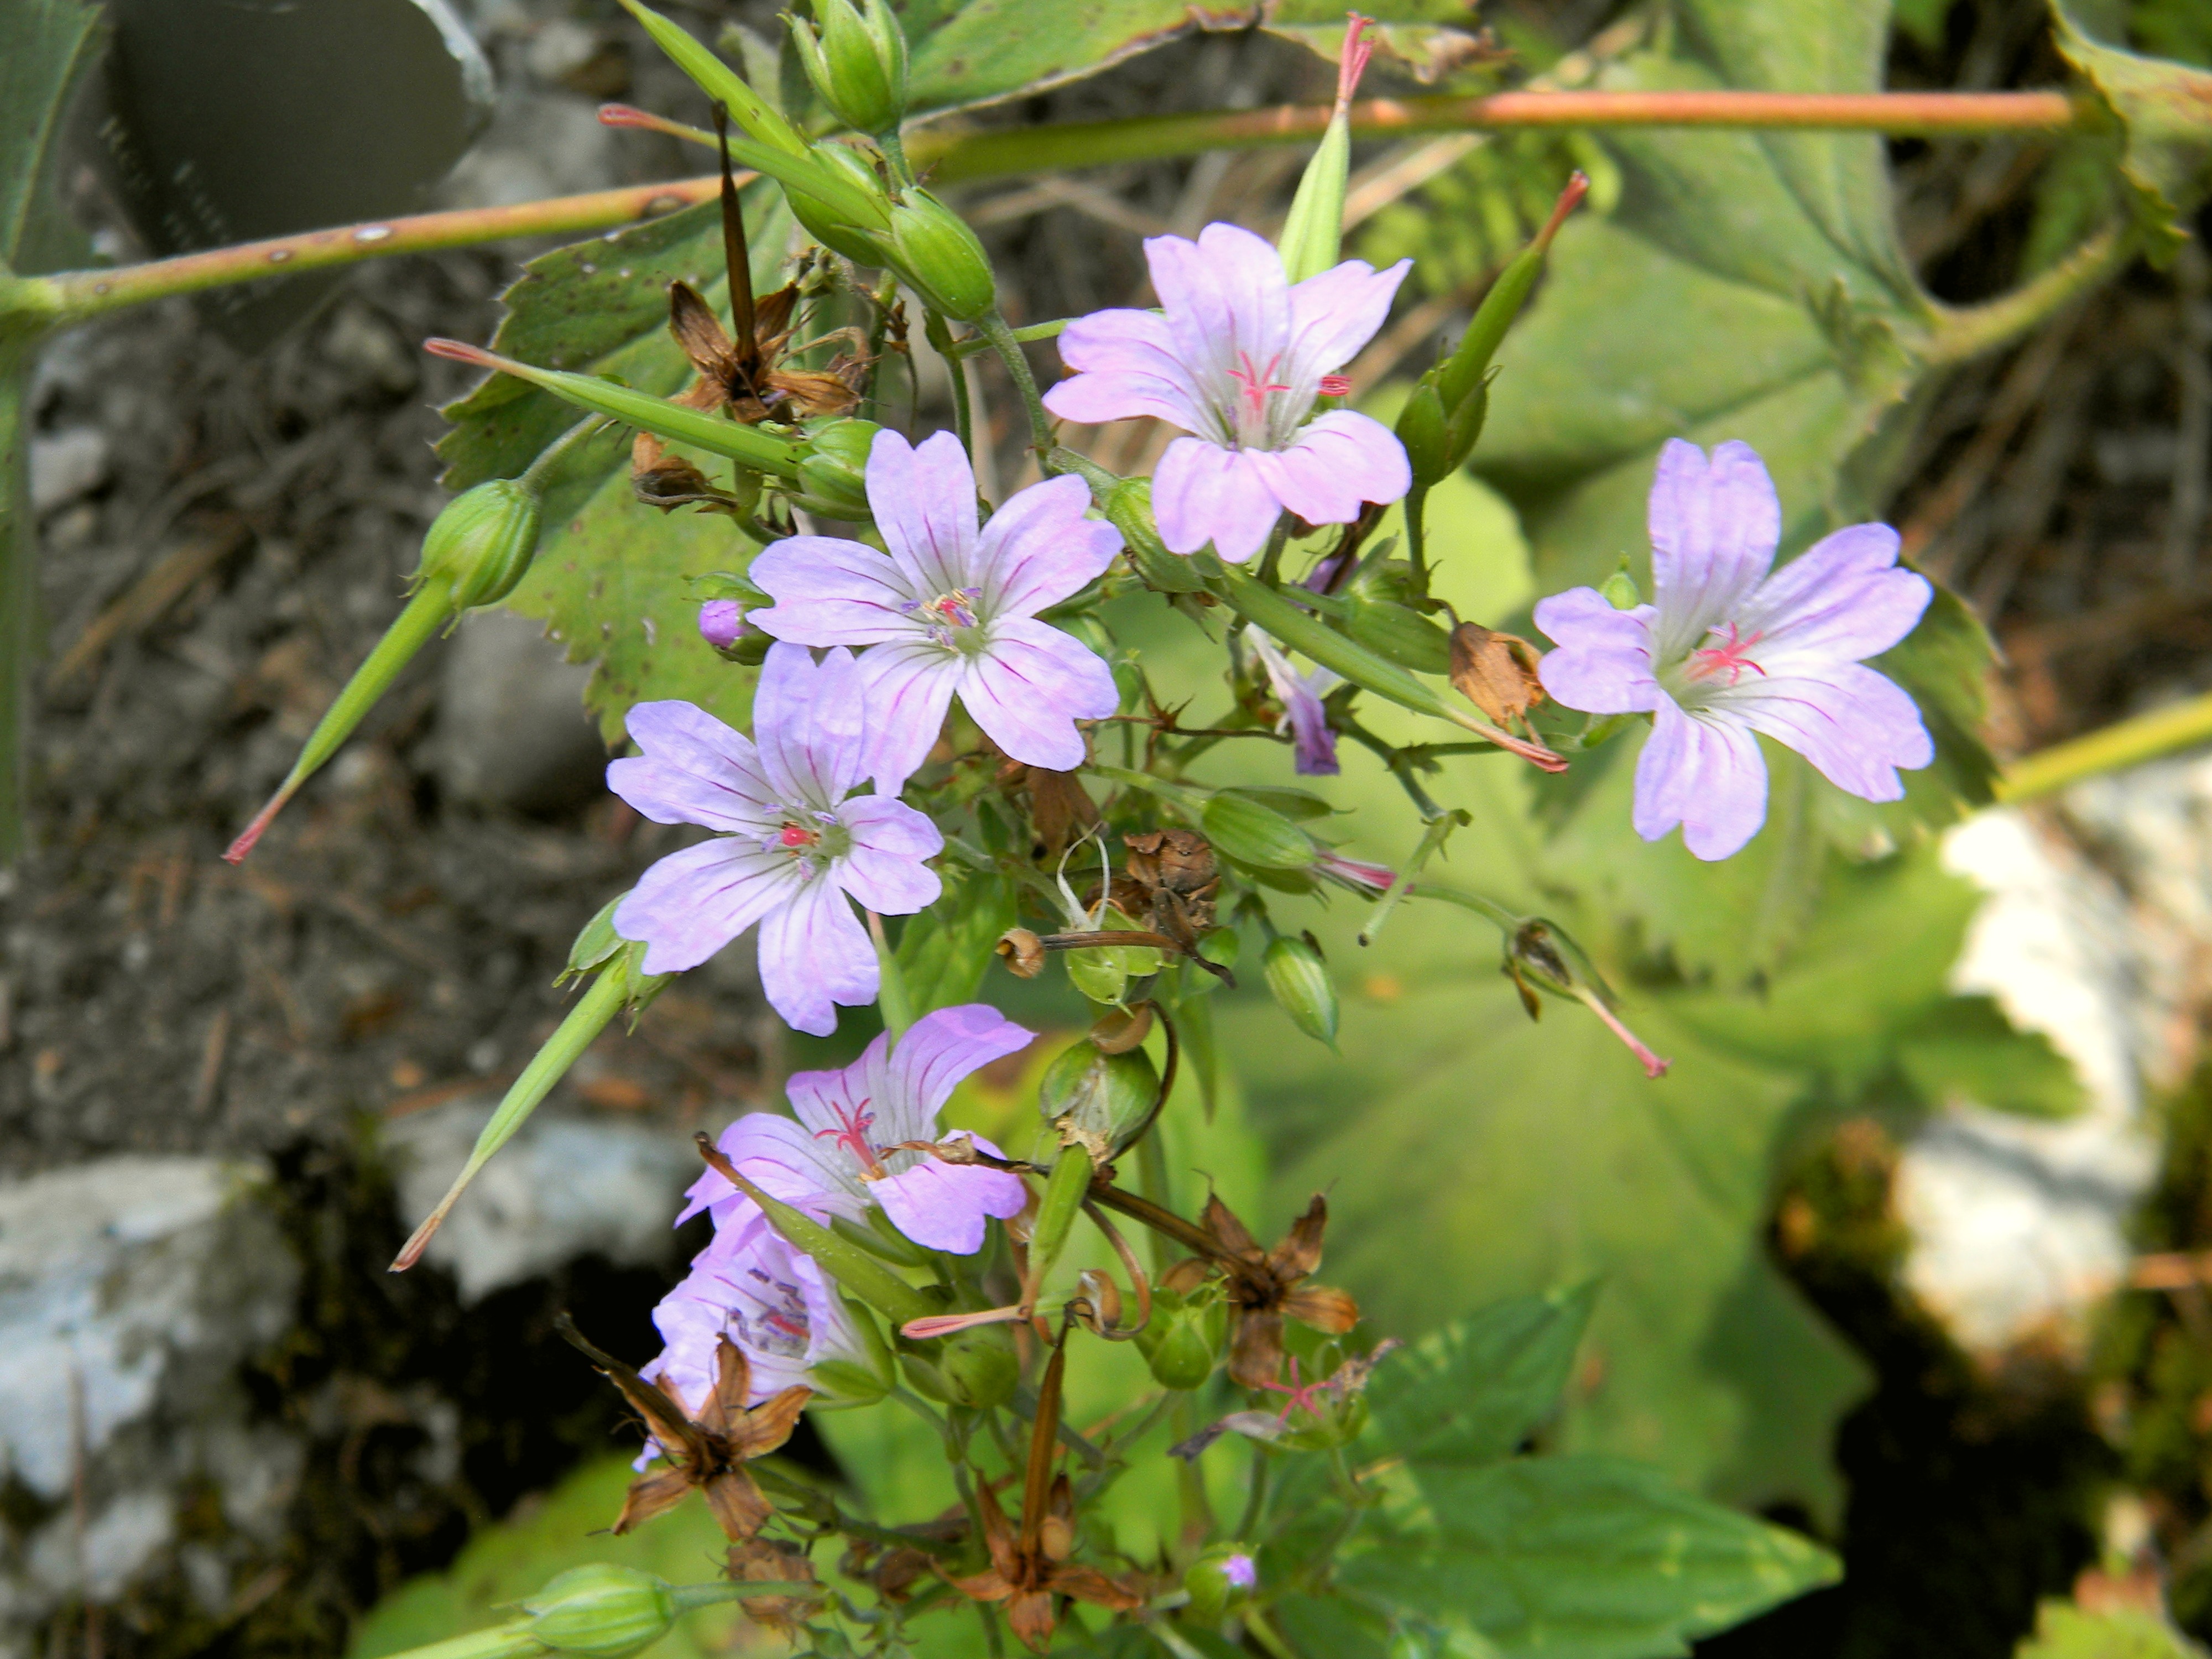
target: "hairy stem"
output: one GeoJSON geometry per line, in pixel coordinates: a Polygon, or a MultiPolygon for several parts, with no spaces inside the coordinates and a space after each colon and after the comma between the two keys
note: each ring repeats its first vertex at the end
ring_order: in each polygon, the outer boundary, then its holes
{"type": "MultiPolygon", "coordinates": [[[[1006,368],[1024,404],[1030,428],[1032,444],[1041,467],[1054,452],[1053,422],[1042,404],[1036,380],[1016,336],[1000,312],[994,309],[978,320],[977,327],[1006,368]]],[[[962,373],[962,363],[957,360],[952,365],[955,374],[962,373]]]]}
{"type": "Polygon", "coordinates": [[[2095,234],[2045,271],[2008,294],[1980,306],[1941,313],[1923,355],[1930,364],[1960,363],[1998,348],[2027,332],[2118,270],[2136,254],[2139,242],[2130,228],[2117,222],[2095,234]]]}

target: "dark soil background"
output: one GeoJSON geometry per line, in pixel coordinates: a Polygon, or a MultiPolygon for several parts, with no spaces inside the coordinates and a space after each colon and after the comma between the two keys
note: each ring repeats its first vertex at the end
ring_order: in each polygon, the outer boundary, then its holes
{"type": "MultiPolygon", "coordinates": [[[[441,494],[431,445],[461,374],[416,349],[426,335],[487,338],[526,248],[368,265],[310,322],[251,357],[222,343],[184,301],[131,313],[56,344],[38,381],[40,430],[102,434],[98,477],[41,524],[48,644],[35,736],[34,851],[0,878],[0,1170],[21,1174],[123,1150],[253,1154],[274,1160],[309,1271],[301,1336],[261,1374],[271,1413],[322,1412],[293,1557],[273,1565],[264,1597],[221,1627],[149,1607],[109,1620],[106,1652],[334,1652],[353,1613],[610,1435],[614,1402],[550,1337],[550,1315],[564,1304],[617,1352],[648,1353],[656,1276],[590,1262],[466,1312],[437,1273],[383,1274],[401,1229],[362,1129],[511,1076],[560,1016],[552,980],[582,922],[666,845],[593,783],[590,757],[523,809],[454,798],[440,745],[453,735],[434,646],[240,871],[217,858],[392,614],[441,494]],[[459,1456],[428,1474],[420,1453],[457,1405],[459,1456]]],[[[1893,520],[1991,624],[2006,651],[1996,737],[2027,749],[2212,682],[2212,574],[2203,561],[2212,392],[2212,284],[2197,257],[2162,273],[2139,267],[2019,348],[1960,372],[1935,398],[1893,520]]],[[[1837,1247],[1783,1258],[1883,1376],[1838,1447],[1851,1486],[1846,1585],[1708,1645],[1717,1654],[2001,1656],[2094,1554],[2086,1497],[2112,1465],[2076,1379],[1973,1374],[1890,1285],[1881,1157],[1846,1146],[1810,1173],[1837,1247]]],[[[1261,220],[1295,174],[1296,158],[1261,153],[1012,185],[968,200],[1018,293],[1018,321],[1129,301],[1142,282],[1138,234],[1229,216],[1261,220]]],[[[586,1110],[656,1115],[687,1131],[757,1092],[772,1029],[738,974],[665,994],[634,1036],[610,1036],[563,1089],[586,1110]]],[[[1904,229],[1936,292],[1963,303],[2009,286],[2035,234],[2049,152],[2003,142],[1897,145],[1904,229]]],[[[1055,118],[1270,100],[1317,91],[1326,70],[1267,39],[1223,37],[1172,46],[1014,113],[1055,118]]],[[[2041,9],[2027,0],[1974,0],[1952,7],[1941,44],[1899,44],[1897,84],[1998,87],[2059,80],[2041,9]]],[[[610,4],[577,9],[607,43],[575,100],[625,95],[647,52],[610,4]]],[[[1607,6],[1525,6],[1486,16],[1572,45],[1609,21],[1607,6]]],[[[695,168],[644,146],[623,161],[638,179],[695,168]]]]}

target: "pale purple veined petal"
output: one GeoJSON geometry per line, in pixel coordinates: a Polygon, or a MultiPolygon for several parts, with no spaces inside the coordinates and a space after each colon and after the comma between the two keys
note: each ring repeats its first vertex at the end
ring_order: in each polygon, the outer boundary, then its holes
{"type": "Polygon", "coordinates": [[[1900,687],[1875,669],[1854,662],[1826,666],[1818,676],[1747,676],[1735,686],[1713,695],[1709,704],[1716,716],[1737,719],[1805,756],[1832,783],[1863,798],[1880,802],[1901,799],[1904,792],[1896,771],[1925,767],[1934,761],[1934,746],[1915,702],[1900,687]]]}
{"type": "Polygon", "coordinates": [[[872,1183],[872,1195],[900,1232],[923,1247],[972,1255],[984,1242],[987,1217],[1004,1218],[1019,1214],[1026,1205],[1026,1188],[1018,1176],[976,1165],[956,1165],[926,1154],[911,1169],[872,1183]]]}
{"type": "Polygon", "coordinates": [[[1225,448],[1200,438],[1183,437],[1170,442],[1155,469],[1152,501],[1163,542],[1172,553],[1195,554],[1211,543],[1219,557],[1232,563],[1248,561],[1264,547],[1279,514],[1280,503],[1247,452],[1225,448]]]}
{"type": "MultiPolygon", "coordinates": [[[[775,1113],[749,1113],[733,1121],[717,1140],[717,1148],[747,1178],[771,1197],[795,1206],[822,1221],[836,1213],[856,1217],[864,1212],[866,1201],[856,1172],[839,1159],[836,1146],[811,1137],[805,1127],[775,1113]]],[[[757,1208],[720,1173],[708,1169],[687,1190],[687,1203],[676,1219],[678,1226],[703,1209],[714,1208],[718,1228],[742,1226],[757,1208]]]]}
{"type": "Polygon", "coordinates": [[[1149,416],[1192,431],[1213,432],[1216,427],[1189,370],[1177,356],[1164,318],[1146,311],[1111,308],[1073,320],[1057,342],[1063,363],[1076,374],[1047,390],[1044,404],[1056,417],[1088,425],[1149,416]]]}
{"type": "Polygon", "coordinates": [[[1747,843],[1764,823],[1767,789],[1765,765],[1752,731],[1731,719],[1690,716],[1668,698],[1659,704],[1652,732],[1638,758],[1635,778],[1634,829],[1645,841],[1657,841],[1680,823],[1686,845],[1694,856],[1708,861],[1729,858],[1747,843]]]}
{"type": "Polygon", "coordinates": [[[1242,228],[1218,222],[1205,228],[1195,243],[1172,235],[1146,239],[1145,252],[1176,355],[1189,370],[1198,390],[1209,404],[1233,410],[1244,393],[1237,374],[1279,371],[1291,343],[1289,288],[1278,252],[1262,238],[1242,228]]]}
{"type": "Polygon", "coordinates": [[[1653,629],[1657,609],[1646,604],[1625,611],[1617,610],[1595,588],[1581,587],[1541,599],[1534,609],[1535,626],[1558,647],[1541,658],[1537,671],[1547,694],[1566,708],[1601,714],[1652,711],[1664,697],[1655,676],[1653,629]]]}
{"type": "Polygon", "coordinates": [[[1296,385],[1314,382],[1348,363],[1382,327],[1396,292],[1412,265],[1408,258],[1378,272],[1364,260],[1352,259],[1291,286],[1289,290],[1291,340],[1286,370],[1279,378],[1296,385]]]}
{"type": "Polygon", "coordinates": [[[981,532],[976,570],[981,592],[977,609],[982,617],[1027,617],[1072,596],[1103,573],[1122,545],[1121,533],[1110,524],[1085,518],[1091,501],[1089,487],[1079,478],[1066,477],[1044,481],[1017,492],[994,514],[981,532]]]}
{"type": "Polygon", "coordinates": [[[761,767],[752,741],[690,702],[672,700],[635,703],[625,717],[629,734],[645,753],[610,763],[608,787],[647,818],[661,823],[693,823],[720,830],[750,828],[779,811],[777,799],[761,767]]]}
{"type": "Polygon", "coordinates": [[[1347,523],[1358,517],[1365,502],[1386,503],[1400,500],[1411,487],[1410,465],[1402,446],[1395,434],[1372,418],[1352,410],[1331,410],[1308,423],[1279,451],[1249,450],[1243,453],[1282,506],[1310,524],[1347,523]]]}
{"type": "Polygon", "coordinates": [[[786,805],[827,809],[843,799],[863,777],[866,720],[865,689],[852,653],[842,647],[831,648],[817,665],[805,646],[781,642],[769,649],[755,695],[753,711],[755,737],[763,771],[786,805]]]}
{"type": "Polygon", "coordinates": [[[870,507],[893,559],[915,592],[931,597],[968,586],[978,533],[978,514],[972,467],[956,435],[942,431],[913,447],[897,432],[884,429],[873,439],[866,472],[870,507]]]}
{"type": "Polygon", "coordinates": [[[1746,653],[1771,674],[1785,676],[1817,664],[1856,662],[1888,650],[1912,631],[1934,596],[1925,578],[1896,566],[1900,538],[1887,524],[1868,523],[1838,530],[1775,572],[1730,620],[1737,623],[1746,653]]]}
{"type": "Polygon", "coordinates": [[[1771,567],[1780,533],[1780,506],[1771,478],[1758,454],[1742,441],[1730,441],[1716,446],[1709,459],[1694,444],[1669,439],[1660,456],[1648,506],[1661,656],[1671,661],[1698,646],[1710,630],[1735,617],[1771,567]]]}
{"type": "Polygon", "coordinates": [[[1304,775],[1335,775],[1339,774],[1335,735],[1328,724],[1327,713],[1321,698],[1340,678],[1326,669],[1316,669],[1311,676],[1299,676],[1273,640],[1255,630],[1248,636],[1261,661],[1278,701],[1285,706],[1284,721],[1293,733],[1296,773],[1304,775]]]}
{"type": "Polygon", "coordinates": [[[874,1000],[879,989],[879,969],[872,945],[842,889],[831,880],[817,879],[798,888],[790,901],[770,912],[760,923],[759,960],[763,992],[770,1004],[792,1028],[815,1036],[828,1036],[836,1029],[836,1005],[862,1006],[874,1000]]]}
{"type": "Polygon", "coordinates": [[[902,1112],[912,1113],[908,1139],[939,1137],[937,1115],[958,1083],[988,1063],[1022,1051],[1036,1035],[987,1005],[968,1004],[939,1009],[917,1020],[890,1052],[872,1068],[872,1077],[880,1079],[878,1091],[900,1102],[902,1112]]]}
{"type": "Polygon", "coordinates": [[[755,558],[746,574],[776,602],[772,607],[754,610],[746,620],[775,638],[811,647],[861,646],[920,632],[922,626],[906,607],[932,595],[914,593],[896,564],[884,554],[856,542],[826,537],[793,537],[770,544],[755,558]]]}
{"type": "Polygon", "coordinates": [[[893,641],[872,647],[860,657],[860,666],[870,713],[865,767],[880,796],[896,795],[925,760],[940,734],[951,700],[964,673],[963,658],[931,640],[893,641]]]}
{"type": "Polygon", "coordinates": [[[1074,720],[1105,719],[1118,708],[1119,695],[1108,665],[1073,636],[1033,618],[1010,617],[994,623],[988,648],[969,659],[959,688],[963,703],[981,728],[1012,758],[1048,769],[1068,771],[1082,766],[1087,748],[1074,720]]]}
{"type": "Polygon", "coordinates": [[[700,964],[787,900],[799,886],[799,875],[792,860],[736,837],[709,840],[666,856],[648,868],[617,908],[611,923],[618,936],[647,945],[642,969],[647,975],[681,972],[700,964]]]}
{"type": "Polygon", "coordinates": [[[921,861],[943,849],[943,836],[926,816],[893,798],[865,796],[848,800],[837,809],[837,817],[851,836],[848,852],[831,866],[830,877],[862,906],[883,915],[910,915],[925,908],[942,895],[942,878],[921,861]]]}

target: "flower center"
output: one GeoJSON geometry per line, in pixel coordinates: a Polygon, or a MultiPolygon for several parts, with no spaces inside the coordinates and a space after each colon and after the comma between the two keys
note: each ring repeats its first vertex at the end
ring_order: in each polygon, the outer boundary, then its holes
{"type": "Polygon", "coordinates": [[[732,1310],[740,1345],[787,1359],[804,1358],[811,1339],[811,1322],[799,1287],[775,1279],[757,1266],[745,1270],[763,1304],[750,1319],[743,1310],[732,1310]]]}
{"type": "Polygon", "coordinates": [[[846,837],[834,812],[786,808],[781,823],[768,833],[762,842],[768,850],[784,853],[797,865],[802,876],[811,880],[823,862],[842,854],[846,837]]]}
{"type": "Polygon", "coordinates": [[[873,1114],[866,1109],[871,1101],[863,1098],[856,1106],[831,1105],[839,1127],[815,1132],[815,1139],[828,1139],[857,1159],[868,1178],[879,1178],[886,1174],[867,1135],[876,1119],[873,1114]]]}
{"type": "MultiPolygon", "coordinates": [[[[1684,669],[1684,679],[1690,681],[1717,678],[1725,673],[1728,686],[1735,686],[1746,667],[1765,678],[1766,671],[1746,653],[1763,638],[1763,632],[1755,632],[1747,638],[1740,636],[1739,624],[1732,621],[1726,625],[1725,642],[1693,650],[1684,669]]],[[[1711,629],[1709,637],[1720,635],[1720,629],[1711,629]]]]}
{"type": "Polygon", "coordinates": [[[947,650],[973,649],[972,631],[980,626],[975,607],[982,594],[979,586],[968,586],[944,592],[925,601],[910,601],[901,605],[902,612],[921,621],[933,641],[947,650]]]}
{"type": "Polygon", "coordinates": [[[1270,358],[1264,369],[1255,369],[1250,354],[1240,350],[1238,354],[1239,367],[1228,370],[1230,377],[1237,381],[1249,416],[1255,421],[1263,419],[1267,412],[1267,399],[1273,392],[1291,391],[1291,386],[1273,378],[1282,358],[1279,353],[1270,358]]]}

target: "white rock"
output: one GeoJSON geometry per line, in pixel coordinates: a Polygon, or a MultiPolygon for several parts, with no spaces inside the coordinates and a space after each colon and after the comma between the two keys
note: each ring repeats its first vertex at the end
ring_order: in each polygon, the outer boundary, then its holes
{"type": "Polygon", "coordinates": [[[34,515],[42,515],[72,501],[98,488],[108,477],[110,456],[108,439],[101,428],[88,426],[69,428],[49,435],[34,436],[30,443],[28,464],[31,504],[34,515]]]}
{"type": "MultiPolygon", "coordinates": [[[[586,1254],[600,1254],[618,1265],[663,1265],[674,1253],[672,1224],[682,1192],[700,1171],[696,1155],[685,1138],[664,1127],[553,1114],[542,1108],[479,1173],[429,1244],[425,1259],[454,1273],[464,1303],[473,1303],[498,1290],[549,1273],[586,1254]]],[[[401,1219],[410,1230],[434,1209],[462,1166],[497,1103],[490,1097],[459,1101],[387,1124],[383,1143],[395,1167],[401,1219]]]]}

